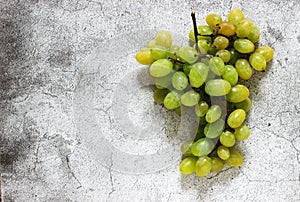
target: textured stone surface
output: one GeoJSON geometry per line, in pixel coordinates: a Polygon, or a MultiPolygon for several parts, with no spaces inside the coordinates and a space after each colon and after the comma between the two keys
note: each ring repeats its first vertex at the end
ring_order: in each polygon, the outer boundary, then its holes
{"type": "MultiPolygon", "coordinates": [[[[300,89],[299,53],[300,49],[300,4],[298,0],[284,1],[280,0],[252,1],[167,1],[99,1],[95,0],[69,1],[65,0],[41,1],[37,0],[25,1],[8,1],[0,0],[0,104],[1,108],[0,119],[2,192],[4,201],[234,201],[300,201],[300,89]],[[262,34],[260,43],[272,46],[276,52],[270,69],[264,73],[256,73],[251,81],[245,83],[250,87],[253,107],[247,120],[252,130],[250,138],[237,146],[246,159],[242,168],[228,168],[218,174],[201,179],[194,176],[182,176],[178,170],[178,161],[173,162],[165,169],[153,173],[130,174],[113,170],[113,164],[104,166],[92,155],[88,146],[84,144],[75,118],[77,113],[75,103],[78,87],[83,78],[82,73],[89,73],[96,76],[102,72],[93,72],[92,66],[85,67],[86,59],[105,42],[119,35],[147,29],[166,29],[186,36],[191,27],[190,12],[192,8],[198,11],[198,23],[204,22],[204,16],[210,12],[215,12],[225,16],[232,7],[242,8],[247,16],[260,27],[262,34]]],[[[110,136],[110,141],[122,147],[122,152],[151,152],[156,146],[155,141],[137,148],[138,144],[134,139],[131,147],[123,137],[114,138],[110,136]]],[[[108,84],[114,85],[112,78],[101,77],[98,84],[103,86],[103,93],[108,93],[110,89],[108,84]]],[[[142,117],[148,113],[136,114],[133,107],[133,124],[139,124],[141,120],[151,122],[151,117],[142,117]]],[[[172,115],[168,116],[155,107],[150,113],[159,114],[168,122],[174,122],[172,115]]],[[[108,113],[107,109],[98,107],[99,114],[108,113]]],[[[146,88],[145,100],[149,102],[149,93],[146,88]]],[[[142,92],[138,91],[136,96],[143,96],[142,92]]],[[[101,116],[98,120],[106,121],[101,116]]],[[[146,105],[138,103],[141,108],[146,105]]],[[[147,42],[147,38],[140,40],[147,42]]]]}

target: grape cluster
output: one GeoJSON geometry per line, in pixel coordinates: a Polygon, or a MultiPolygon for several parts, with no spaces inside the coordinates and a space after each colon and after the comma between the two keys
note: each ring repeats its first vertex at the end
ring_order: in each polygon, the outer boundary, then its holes
{"type": "Polygon", "coordinates": [[[167,109],[182,113],[182,108],[192,108],[200,119],[196,137],[192,140],[185,141],[180,148],[183,154],[183,159],[180,165],[180,171],[184,174],[191,174],[195,172],[199,176],[204,177],[210,172],[218,172],[223,169],[224,165],[233,166],[240,166],[243,162],[243,156],[234,148],[235,142],[247,139],[250,134],[250,129],[244,122],[247,113],[250,109],[252,104],[249,94],[249,89],[244,85],[237,83],[242,80],[247,80],[251,78],[254,70],[261,71],[266,70],[266,64],[273,58],[274,50],[268,46],[257,47],[257,43],[260,37],[260,30],[250,19],[246,18],[240,9],[235,8],[230,11],[226,22],[217,14],[210,14],[206,16],[206,25],[197,26],[194,12],[192,12],[193,26],[189,34],[190,46],[180,47],[172,44],[172,36],[168,31],[162,30],[157,32],[155,40],[148,41],[146,48],[137,52],[136,59],[140,64],[150,65],[149,72],[156,86],[153,96],[155,102],[161,104],[167,109]]]}

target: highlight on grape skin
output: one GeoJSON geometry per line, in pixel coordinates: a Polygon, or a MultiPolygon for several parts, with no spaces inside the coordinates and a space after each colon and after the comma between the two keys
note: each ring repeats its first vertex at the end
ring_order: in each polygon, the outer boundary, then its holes
{"type": "Polygon", "coordinates": [[[263,71],[268,67],[267,63],[271,61],[274,55],[274,49],[268,46],[257,46],[260,36],[260,30],[251,19],[247,18],[241,9],[234,8],[225,16],[214,13],[203,16],[207,24],[197,25],[194,10],[191,14],[193,25],[187,37],[191,45],[181,47],[173,43],[172,35],[166,30],[157,31],[155,38],[145,42],[145,48],[136,53],[136,59],[140,64],[149,65],[149,73],[153,80],[155,89],[153,93],[154,103],[164,106],[167,110],[174,111],[179,115],[184,112],[183,108],[191,108],[199,120],[196,136],[192,139],[185,140],[180,147],[182,154],[182,161],[179,166],[180,173],[187,175],[195,173],[196,176],[203,177],[211,173],[220,172],[223,168],[241,166],[243,162],[243,155],[234,148],[237,142],[246,140],[251,134],[250,129],[245,120],[247,115],[252,106],[252,102],[249,96],[251,91],[247,86],[238,82],[242,80],[251,80],[254,71],[263,71]],[[215,100],[224,100],[219,103],[215,100]]]}

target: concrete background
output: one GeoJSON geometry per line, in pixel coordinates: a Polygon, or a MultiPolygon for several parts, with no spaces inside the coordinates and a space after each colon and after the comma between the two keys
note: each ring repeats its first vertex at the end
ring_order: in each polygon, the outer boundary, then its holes
{"type": "MultiPolygon", "coordinates": [[[[1,167],[3,201],[231,201],[300,201],[300,79],[299,60],[300,52],[300,4],[298,0],[284,1],[280,0],[250,1],[177,1],[102,1],[92,0],[72,1],[62,0],[44,1],[40,0],[16,1],[8,1],[0,0],[0,99],[1,167]],[[76,120],[76,101],[84,73],[96,76],[100,73],[93,72],[89,58],[93,51],[119,35],[128,36],[138,30],[153,29],[166,29],[186,36],[191,27],[190,10],[197,10],[198,23],[204,22],[205,15],[214,11],[225,17],[229,10],[234,7],[242,8],[245,14],[260,28],[262,33],[260,43],[272,46],[275,50],[275,56],[267,72],[255,74],[253,79],[246,83],[250,88],[253,107],[247,121],[251,128],[252,134],[248,140],[237,145],[244,157],[244,165],[239,168],[227,168],[220,173],[201,179],[193,175],[185,177],[181,175],[178,169],[179,158],[170,163],[168,167],[156,172],[135,174],[116,171],[106,164],[101,164],[92,153],[90,147],[82,141],[82,136],[76,120]]],[[[123,152],[148,152],[146,144],[138,149],[125,143],[119,138],[114,144],[123,146],[123,152]]],[[[104,78],[103,84],[112,84],[111,78],[104,78]]],[[[134,51],[135,46],[128,51],[134,51]]],[[[147,42],[147,38],[140,40],[147,42]]]]}

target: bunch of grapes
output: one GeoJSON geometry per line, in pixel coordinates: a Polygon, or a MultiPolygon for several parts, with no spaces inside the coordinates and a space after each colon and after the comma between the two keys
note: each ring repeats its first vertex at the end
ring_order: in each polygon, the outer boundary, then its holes
{"type": "Polygon", "coordinates": [[[161,104],[169,110],[175,110],[179,114],[183,112],[182,108],[192,108],[199,119],[199,125],[195,139],[184,141],[180,148],[183,154],[183,159],[180,165],[180,171],[184,174],[191,174],[195,172],[199,176],[204,177],[210,172],[220,172],[226,163],[229,166],[240,166],[243,162],[243,156],[234,148],[235,142],[247,139],[250,134],[250,129],[244,122],[247,113],[250,109],[252,104],[249,94],[249,89],[244,85],[238,83],[238,81],[251,79],[254,70],[259,71],[265,71],[267,63],[273,58],[274,50],[268,46],[257,47],[257,43],[260,37],[260,30],[250,19],[246,18],[241,10],[235,8],[230,11],[226,22],[217,14],[210,14],[206,16],[206,25],[197,26],[194,12],[192,12],[193,26],[189,34],[190,46],[180,47],[172,44],[172,35],[167,31],[162,30],[157,32],[155,40],[148,41],[146,48],[139,51],[136,55],[136,59],[140,64],[150,65],[149,72],[156,86],[153,96],[156,103],[161,104]]]}

